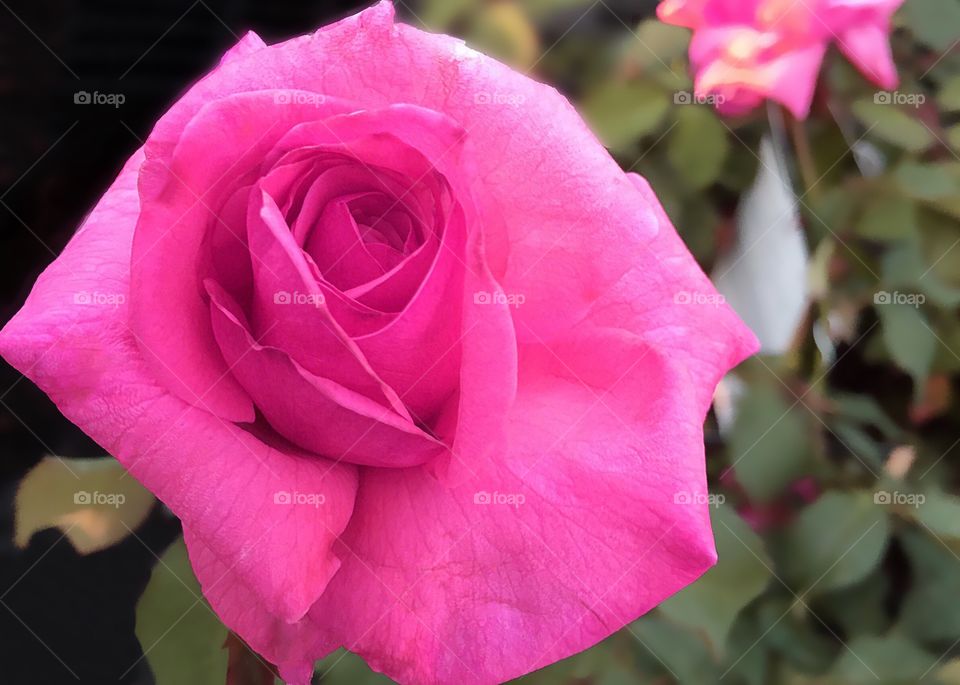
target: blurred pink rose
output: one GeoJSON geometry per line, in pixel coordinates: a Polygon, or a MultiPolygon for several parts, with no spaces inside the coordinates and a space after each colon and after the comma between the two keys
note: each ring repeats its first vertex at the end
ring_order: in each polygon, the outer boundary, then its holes
{"type": "Polygon", "coordinates": [[[829,44],[833,41],[870,81],[887,90],[896,88],[898,80],[888,41],[892,15],[904,0],[664,0],[658,7],[658,16],[664,22],[693,29],[694,33],[690,48],[690,61],[695,74],[695,88],[698,98],[711,100],[722,114],[742,115],[770,98],[782,103],[798,118],[805,118],[809,111],[823,57],[829,44]]]}
{"type": "Polygon", "coordinates": [[[593,645],[695,579],[716,560],[707,508],[701,424],[719,376],[757,348],[755,340],[698,269],[644,179],[621,171],[562,96],[455,41],[395,23],[389,1],[314,33],[269,48],[250,33],[162,118],[61,255],[41,276],[23,308],[0,334],[0,352],[51,396],[63,413],[104,446],[178,515],[203,592],[224,622],[296,683],[308,683],[314,660],[343,645],[400,682],[494,683],[513,678],[593,645]]]}

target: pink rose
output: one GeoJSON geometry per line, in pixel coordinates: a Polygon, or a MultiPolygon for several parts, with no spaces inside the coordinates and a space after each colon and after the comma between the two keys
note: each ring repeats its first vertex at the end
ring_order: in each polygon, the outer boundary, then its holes
{"type": "Polygon", "coordinates": [[[805,118],[809,112],[821,64],[828,45],[833,41],[868,79],[887,91],[896,88],[898,80],[888,41],[892,15],[904,0],[664,0],[657,8],[659,18],[664,22],[693,29],[694,33],[690,48],[690,61],[696,76],[697,97],[712,99],[721,113],[732,115],[743,114],[770,98],[782,103],[798,118],[805,118]]]}
{"type": "Polygon", "coordinates": [[[0,334],[0,352],[51,396],[65,414],[111,452],[181,518],[193,566],[214,609],[227,625],[298,684],[308,682],[314,660],[342,645],[362,655],[373,667],[402,682],[493,683],[520,675],[591,646],[698,577],[716,559],[707,512],[701,424],[720,375],[756,349],[756,341],[701,274],[644,179],[621,171],[562,96],[455,41],[395,23],[389,1],[314,33],[269,48],[249,34],[162,118],[62,254],[39,279],[24,307],[0,334]]]}

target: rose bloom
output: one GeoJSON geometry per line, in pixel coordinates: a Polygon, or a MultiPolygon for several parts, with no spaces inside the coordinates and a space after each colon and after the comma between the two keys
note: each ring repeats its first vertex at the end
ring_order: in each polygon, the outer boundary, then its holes
{"type": "Polygon", "coordinates": [[[342,645],[364,657],[372,667],[404,683],[494,683],[518,676],[596,644],[692,581],[715,562],[706,494],[702,423],[720,375],[756,349],[756,340],[710,286],[642,178],[621,171],[562,95],[446,37],[394,23],[392,6],[385,2],[315,33],[269,47],[251,33],[165,114],[0,336],[1,354],[48,393],[64,414],[118,459],[181,519],[193,568],[221,620],[295,683],[308,683],[314,661],[342,645]]]}
{"type": "Polygon", "coordinates": [[[664,22],[692,29],[694,33],[689,52],[698,97],[711,99],[721,113],[731,115],[745,114],[769,98],[786,106],[797,118],[805,118],[809,112],[820,68],[829,43],[834,42],[870,81],[887,90],[896,88],[898,80],[888,41],[892,15],[904,0],[664,0],[657,8],[658,17],[664,22]]]}

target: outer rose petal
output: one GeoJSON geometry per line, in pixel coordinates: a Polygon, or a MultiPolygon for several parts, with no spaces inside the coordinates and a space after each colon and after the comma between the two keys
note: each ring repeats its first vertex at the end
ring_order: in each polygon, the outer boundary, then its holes
{"type": "Polygon", "coordinates": [[[63,414],[122,462],[134,477],[157,495],[274,613],[284,620],[299,620],[322,592],[339,563],[330,550],[332,541],[344,527],[352,509],[357,480],[356,468],[269,447],[255,437],[172,395],[151,376],[128,324],[129,268],[133,228],[140,207],[135,182],[145,155],[136,152],[58,259],[40,277],[23,308],[0,333],[0,353],[51,397],[63,414]],[[323,493],[327,504],[319,512],[312,507],[275,504],[275,492],[323,493]],[[77,304],[78,293],[113,295],[118,305],[77,304]]]}
{"type": "Polygon", "coordinates": [[[482,154],[478,159],[480,181],[475,191],[483,221],[490,226],[502,216],[504,230],[488,231],[487,259],[508,294],[523,294],[527,301],[514,313],[520,338],[552,335],[582,316],[597,297],[631,267],[631,254],[655,233],[656,220],[631,190],[622,172],[567,100],[552,88],[532,80],[446,36],[431,34],[394,22],[393,4],[384,0],[372,8],[306,36],[262,49],[249,59],[240,58],[226,64],[198,84],[160,120],[150,141],[158,151],[172,146],[179,130],[205,102],[236,92],[276,87],[298,88],[352,101],[368,109],[398,103],[416,104],[443,113],[461,125],[482,154]]]}
{"type": "Polygon", "coordinates": [[[238,576],[232,567],[218,558],[188,527],[184,527],[184,537],[192,566],[199,581],[204,595],[223,622],[261,656],[278,666],[282,678],[293,685],[309,685],[313,672],[313,658],[308,655],[318,653],[321,634],[309,617],[290,623],[278,618],[238,576]]]}
{"type": "Polygon", "coordinates": [[[701,415],[689,375],[677,362],[622,331],[602,331],[584,323],[585,335],[551,348],[529,345],[521,351],[519,391],[508,425],[509,448],[476,467],[477,475],[450,490],[421,470],[364,470],[354,515],[337,548],[344,564],[309,615],[325,633],[327,650],[342,645],[362,655],[372,667],[403,683],[500,683],[593,645],[698,577],[716,560],[706,506],[675,504],[677,493],[705,494],[701,415]],[[511,505],[497,499],[504,496],[522,496],[511,505]]]}
{"type": "Polygon", "coordinates": [[[638,258],[635,268],[598,302],[587,319],[592,325],[628,330],[670,351],[681,367],[686,368],[699,400],[699,411],[705,413],[716,385],[725,372],[759,349],[759,341],[721,297],[709,279],[702,271],[676,231],[648,182],[636,173],[627,175],[655,210],[661,225],[658,236],[638,258]]]}
{"type": "Polygon", "coordinates": [[[890,28],[874,25],[850,27],[838,40],[838,45],[843,53],[870,81],[887,90],[896,89],[899,80],[888,38],[890,28]]]}
{"type": "MultiPolygon", "coordinates": [[[[696,90],[699,97],[714,93],[720,93],[729,97],[717,108],[722,112],[734,114],[741,113],[746,109],[741,105],[740,96],[752,107],[760,103],[760,97],[776,100],[786,106],[796,118],[803,119],[808,115],[817,83],[817,77],[826,49],[826,43],[818,42],[748,67],[731,66],[718,59],[707,64],[696,76],[696,90]]],[[[709,33],[706,29],[698,35],[709,33]]]]}

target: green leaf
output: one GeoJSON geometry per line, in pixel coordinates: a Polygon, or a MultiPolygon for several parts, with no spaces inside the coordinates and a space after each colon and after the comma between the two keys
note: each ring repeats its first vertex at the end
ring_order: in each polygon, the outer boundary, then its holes
{"type": "Polygon", "coordinates": [[[958,181],[947,166],[941,165],[923,164],[908,162],[898,167],[895,173],[896,179],[902,191],[910,197],[923,200],[934,200],[951,196],[958,192],[958,181]]]}
{"type": "Polygon", "coordinates": [[[769,502],[800,476],[807,472],[811,459],[810,437],[812,433],[809,414],[801,404],[789,402],[776,387],[760,385],[752,388],[747,396],[742,400],[729,441],[730,458],[738,481],[754,501],[769,502]]]}
{"type": "Polygon", "coordinates": [[[953,642],[960,633],[960,603],[950,600],[960,596],[960,559],[943,543],[924,530],[910,529],[902,532],[898,537],[910,563],[911,581],[901,609],[901,626],[910,635],[921,642],[934,645],[953,642]]]}
{"type": "Polygon", "coordinates": [[[841,655],[830,674],[837,682],[852,685],[861,685],[881,683],[883,685],[899,683],[906,685],[915,685],[935,663],[937,658],[921,649],[904,636],[896,634],[881,637],[873,636],[857,636],[847,644],[847,648],[841,655]]]}
{"type": "Polygon", "coordinates": [[[857,100],[852,107],[853,114],[869,129],[869,135],[878,137],[887,142],[912,152],[919,153],[930,147],[935,141],[933,134],[917,119],[893,104],[882,104],[869,100],[857,100]]]}
{"type": "Polygon", "coordinates": [[[941,282],[939,278],[939,265],[932,265],[929,259],[925,257],[919,239],[913,239],[890,245],[881,261],[883,281],[889,289],[903,289],[912,293],[918,289],[929,297],[933,304],[944,307],[953,307],[960,304],[960,290],[941,282]]]}
{"type": "Polygon", "coordinates": [[[701,106],[689,105],[676,108],[677,123],[671,133],[668,145],[668,158],[674,167],[694,189],[698,189],[706,187],[716,181],[723,169],[730,147],[727,130],[710,109],[701,106]]]}
{"type": "Polygon", "coordinates": [[[960,223],[950,217],[930,209],[924,209],[920,216],[922,259],[925,265],[924,271],[918,279],[920,284],[925,284],[930,277],[934,276],[946,285],[960,288],[960,228],[960,223]]]}
{"type": "Polygon", "coordinates": [[[725,651],[727,655],[726,663],[722,666],[724,670],[729,669],[731,675],[720,681],[724,683],[732,676],[732,682],[742,679],[744,685],[764,685],[770,681],[769,675],[773,662],[769,655],[770,645],[768,626],[760,626],[756,610],[748,610],[741,612],[730,631],[725,651]]]}
{"type": "Polygon", "coordinates": [[[657,130],[669,108],[668,96],[659,88],[647,83],[630,83],[608,82],[587,96],[581,107],[582,113],[600,139],[611,149],[621,149],[645,135],[657,130]]]}
{"type": "Polygon", "coordinates": [[[857,233],[864,238],[880,241],[888,241],[901,240],[917,234],[917,207],[916,202],[898,195],[886,194],[870,198],[861,217],[856,226],[857,233]]]}
{"type": "Polygon", "coordinates": [[[25,548],[34,533],[45,528],[56,527],[62,530],[80,554],[87,554],[104,549],[120,541],[145,520],[155,502],[153,495],[126,473],[125,469],[113,458],[85,459],[71,459],[56,457],[46,457],[20,481],[15,500],[15,544],[25,548]]]}
{"type": "Polygon", "coordinates": [[[470,25],[470,31],[466,38],[466,42],[477,50],[518,68],[526,69],[536,62],[540,53],[538,36],[524,11],[514,3],[506,1],[481,5],[476,12],[470,25]]]}
{"type": "Polygon", "coordinates": [[[759,606],[758,615],[760,625],[764,626],[764,631],[769,631],[766,636],[771,647],[780,653],[784,661],[805,672],[821,672],[826,669],[836,654],[837,650],[835,642],[823,629],[823,625],[817,619],[810,616],[804,604],[791,596],[773,596],[759,606]]]}
{"type": "Polygon", "coordinates": [[[916,518],[935,535],[948,538],[960,539],[960,497],[933,490],[924,493],[924,500],[916,507],[916,518]]]}
{"type": "Polygon", "coordinates": [[[913,377],[919,395],[929,374],[935,356],[937,344],[936,338],[924,315],[917,306],[892,301],[888,303],[880,302],[874,306],[881,321],[885,345],[894,362],[913,377]]]}
{"type": "Polygon", "coordinates": [[[877,401],[872,396],[844,393],[838,393],[830,399],[836,404],[840,414],[849,419],[865,424],[876,427],[889,439],[897,439],[904,433],[897,424],[893,422],[877,401]]]}
{"type": "Polygon", "coordinates": [[[951,48],[957,39],[957,26],[960,26],[960,3],[956,0],[911,0],[903,5],[902,12],[907,24],[917,39],[941,54],[951,48]]]}
{"type": "Polygon", "coordinates": [[[890,589],[889,579],[881,567],[877,569],[865,579],[853,585],[820,595],[813,607],[816,615],[829,624],[841,627],[845,634],[880,634],[890,627],[891,621],[890,613],[885,605],[890,589]]]}
{"type": "Polygon", "coordinates": [[[339,649],[325,658],[316,665],[315,672],[321,676],[321,682],[325,685],[390,685],[393,681],[378,673],[372,671],[362,658],[344,649],[339,649]]]}
{"type": "Polygon", "coordinates": [[[947,129],[946,134],[946,138],[949,145],[955,150],[960,150],[960,124],[955,124],[947,129]]]}
{"type": "Polygon", "coordinates": [[[704,685],[716,682],[720,675],[703,642],[689,632],[674,624],[654,615],[648,615],[633,623],[629,630],[652,666],[664,673],[675,677],[678,683],[704,685]]]}
{"type": "Polygon", "coordinates": [[[843,448],[849,452],[852,458],[857,460],[875,471],[882,469],[885,454],[878,443],[865,431],[850,422],[841,419],[831,422],[831,429],[835,437],[840,441],[843,448]]]}
{"type": "Polygon", "coordinates": [[[690,42],[690,33],[687,29],[663,23],[655,19],[650,19],[641,23],[636,31],[637,39],[629,42],[636,59],[646,67],[655,69],[662,68],[664,64],[669,65],[676,60],[680,60],[684,58],[690,42]]]}
{"type": "Polygon", "coordinates": [[[421,0],[417,8],[417,16],[427,26],[436,31],[443,31],[474,6],[472,0],[421,0]]]}
{"type": "Polygon", "coordinates": [[[942,87],[937,96],[938,103],[944,110],[949,112],[960,111],[960,74],[949,79],[942,87]]]}
{"type": "Polygon", "coordinates": [[[205,602],[189,562],[185,546],[181,538],[168,548],[154,567],[150,580],[136,608],[136,634],[155,676],[157,685],[223,685],[226,680],[228,654],[224,647],[227,631],[205,602]]]}
{"type": "Polygon", "coordinates": [[[803,511],[784,536],[780,557],[785,578],[798,590],[815,594],[848,586],[864,578],[877,566],[885,551],[889,536],[889,524],[886,510],[874,503],[872,494],[863,492],[849,493],[832,491],[825,494],[803,511]]]}
{"type": "Polygon", "coordinates": [[[673,620],[692,629],[702,629],[707,632],[716,653],[722,653],[731,627],[741,610],[765,589],[771,577],[772,562],[767,555],[762,541],[733,510],[724,505],[711,511],[719,562],[698,580],[662,604],[661,611],[673,620]]]}

